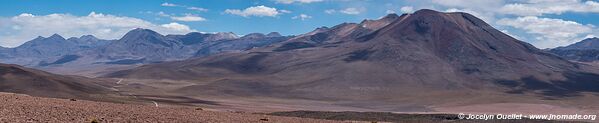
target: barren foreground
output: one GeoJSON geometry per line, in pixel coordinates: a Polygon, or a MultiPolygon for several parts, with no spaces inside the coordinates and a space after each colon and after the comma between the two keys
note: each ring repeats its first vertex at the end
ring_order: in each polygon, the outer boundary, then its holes
{"type": "Polygon", "coordinates": [[[94,121],[101,122],[287,122],[340,122],[338,121],[332,121],[300,118],[263,115],[244,113],[219,112],[211,111],[205,111],[193,108],[173,107],[158,107],[142,105],[121,104],[98,102],[79,100],[57,99],[49,98],[33,97],[25,95],[8,93],[0,93],[0,122],[90,122],[94,121]]]}

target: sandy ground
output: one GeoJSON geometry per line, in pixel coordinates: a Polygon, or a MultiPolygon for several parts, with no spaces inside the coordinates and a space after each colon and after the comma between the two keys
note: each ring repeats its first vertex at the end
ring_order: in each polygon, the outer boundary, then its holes
{"type": "Polygon", "coordinates": [[[334,121],[300,118],[263,115],[246,113],[206,111],[205,110],[192,107],[159,107],[147,105],[120,104],[79,100],[59,99],[49,98],[33,97],[25,95],[8,93],[0,93],[0,122],[78,122],[89,122],[93,121],[104,122],[226,122],[230,123],[237,122],[283,122],[287,123],[300,122],[341,122],[339,121],[334,121]]]}
{"type": "Polygon", "coordinates": [[[527,114],[545,114],[549,113],[556,114],[590,114],[599,115],[599,110],[583,109],[568,107],[564,107],[552,105],[542,104],[538,104],[516,103],[495,103],[493,104],[483,104],[464,106],[446,107],[442,107],[434,108],[438,111],[444,113],[484,113],[491,114],[502,113],[506,114],[510,113],[527,114]]]}
{"type": "MultiPolygon", "coordinates": [[[[593,93],[583,94],[583,96],[567,98],[556,100],[543,100],[542,97],[536,97],[533,95],[508,95],[501,93],[489,92],[485,93],[478,91],[475,93],[466,93],[463,97],[450,100],[438,100],[439,103],[433,103],[425,106],[426,111],[397,109],[400,107],[410,107],[410,105],[403,105],[400,103],[368,103],[364,102],[353,106],[351,101],[325,101],[301,99],[286,99],[255,96],[242,97],[223,94],[214,95],[197,93],[188,94],[175,92],[173,91],[186,86],[206,84],[201,82],[166,80],[123,79],[114,79],[115,84],[114,86],[120,93],[134,95],[140,99],[144,99],[144,103],[148,103],[148,101],[161,101],[152,99],[147,96],[162,96],[164,100],[170,101],[175,105],[194,105],[214,109],[253,112],[273,112],[303,110],[316,111],[355,111],[380,112],[413,113],[517,113],[534,114],[551,112],[552,113],[599,113],[599,95],[593,93]],[[198,103],[177,103],[181,100],[172,97],[184,97],[192,99],[210,101],[217,103],[219,105],[213,105],[198,103]]],[[[431,98],[444,97],[449,92],[429,92],[428,95],[418,96],[414,98],[403,97],[406,101],[419,100],[431,98]]],[[[460,95],[460,92],[453,95],[460,95]]]]}

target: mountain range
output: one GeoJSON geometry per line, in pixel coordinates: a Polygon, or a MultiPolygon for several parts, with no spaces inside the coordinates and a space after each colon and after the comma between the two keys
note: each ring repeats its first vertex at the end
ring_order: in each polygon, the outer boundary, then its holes
{"type": "Polygon", "coordinates": [[[566,59],[571,60],[583,62],[592,62],[599,61],[599,38],[595,37],[596,38],[588,38],[574,44],[568,45],[569,46],[555,48],[548,50],[550,52],[560,56],[566,59]]]}
{"type": "Polygon", "coordinates": [[[14,48],[5,48],[4,50],[0,50],[4,55],[0,57],[5,63],[11,63],[24,65],[29,66],[33,66],[37,65],[41,61],[50,58],[63,56],[78,51],[85,50],[107,45],[110,41],[106,40],[102,40],[98,39],[93,36],[89,35],[83,36],[79,38],[69,38],[68,40],[57,34],[51,36],[46,38],[41,36],[34,39],[23,44],[18,47],[14,48]]]}
{"type": "Polygon", "coordinates": [[[392,14],[377,20],[369,20],[358,23],[345,23],[329,28],[324,27],[290,39],[263,47],[251,49],[245,52],[220,53],[200,58],[146,65],[135,68],[111,73],[104,76],[110,78],[147,79],[154,80],[163,79],[196,82],[194,84],[169,91],[183,95],[201,96],[226,95],[236,97],[259,97],[285,99],[303,99],[335,102],[339,105],[348,105],[385,110],[410,110],[402,107],[425,107],[442,103],[480,103],[479,100],[518,102],[508,98],[519,97],[513,95],[528,95],[526,99],[545,99],[581,96],[588,92],[593,93],[599,92],[599,71],[592,66],[574,63],[506,35],[473,15],[459,12],[445,13],[424,9],[411,14],[396,15],[392,14]],[[384,109],[385,105],[393,105],[394,109],[384,109]]]}
{"type": "MultiPolygon", "coordinates": [[[[434,111],[437,107],[473,104],[504,103],[550,103],[555,105],[590,103],[598,103],[593,95],[599,94],[599,67],[577,63],[538,48],[509,36],[471,14],[459,12],[446,13],[424,9],[410,14],[391,14],[376,20],[365,20],[359,23],[344,23],[331,27],[322,27],[298,36],[282,36],[275,32],[267,34],[253,33],[240,37],[232,33],[202,33],[194,32],[183,35],[163,35],[148,29],[134,29],[117,40],[102,40],[88,36],[66,39],[56,34],[47,38],[39,37],[19,47],[0,49],[0,60],[45,70],[55,73],[85,75],[96,77],[73,80],[67,76],[38,72],[19,72],[27,68],[4,66],[1,81],[22,78],[38,78],[32,83],[22,83],[29,80],[16,80],[12,83],[21,82],[22,86],[5,86],[6,89],[34,86],[37,80],[66,85],[67,90],[72,90],[77,86],[102,93],[105,89],[85,82],[94,80],[111,79],[124,80],[126,84],[113,86],[114,89],[129,93],[138,93],[137,97],[187,105],[206,102],[193,100],[212,100],[232,106],[239,106],[241,102],[251,106],[262,105],[269,107],[271,103],[310,107],[314,109],[339,107],[383,111],[434,111]],[[81,81],[80,85],[70,84],[70,81],[81,81]],[[10,78],[16,72],[24,76],[10,78]],[[577,99],[587,100],[582,102],[577,99]]],[[[595,38],[567,47],[553,49],[592,49],[595,38]]],[[[49,88],[50,91],[61,90],[49,88]]],[[[80,93],[74,91],[64,93],[80,93]]]]}
{"type": "Polygon", "coordinates": [[[111,68],[115,66],[133,66],[144,64],[186,59],[194,57],[199,57],[222,52],[237,52],[278,42],[288,39],[290,36],[281,36],[279,33],[273,32],[266,35],[258,33],[254,33],[241,37],[229,32],[223,33],[202,33],[194,32],[183,35],[163,35],[151,30],[138,28],[126,33],[121,39],[115,40],[102,40],[90,35],[65,39],[61,35],[55,34],[47,38],[43,37],[39,37],[20,46],[13,48],[6,48],[0,49],[0,59],[3,63],[16,64],[46,70],[52,72],[69,74],[76,73],[80,71],[90,71],[111,68]]]}

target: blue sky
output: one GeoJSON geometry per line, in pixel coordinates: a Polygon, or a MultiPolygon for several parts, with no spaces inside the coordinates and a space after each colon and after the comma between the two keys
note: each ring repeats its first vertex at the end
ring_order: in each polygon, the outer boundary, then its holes
{"type": "Polygon", "coordinates": [[[239,35],[255,32],[266,33],[275,31],[287,35],[301,34],[322,26],[330,27],[345,22],[359,22],[364,19],[376,19],[390,13],[408,13],[424,8],[447,12],[468,12],[483,19],[495,27],[519,39],[530,43],[541,48],[548,48],[570,44],[587,37],[599,36],[598,28],[594,25],[599,25],[599,2],[584,0],[483,0],[478,1],[464,0],[5,0],[0,3],[0,35],[0,46],[9,47],[15,47],[38,36],[49,36],[55,33],[68,37],[77,37],[82,35],[91,34],[103,39],[117,39],[133,28],[149,28],[164,34],[183,34],[194,31],[205,32],[233,32],[239,35]]]}

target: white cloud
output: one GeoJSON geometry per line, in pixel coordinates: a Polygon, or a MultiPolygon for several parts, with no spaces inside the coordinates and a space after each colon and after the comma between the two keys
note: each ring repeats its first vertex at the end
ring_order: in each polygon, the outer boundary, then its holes
{"type": "Polygon", "coordinates": [[[165,2],[166,3],[162,3],[161,6],[170,7],[176,7],[185,8],[189,10],[192,10],[202,12],[207,12],[208,10],[208,9],[200,7],[191,6],[183,5],[176,4],[165,2]]]}
{"type": "Polygon", "coordinates": [[[516,39],[520,40],[525,39],[517,35],[513,34],[507,30],[500,30],[501,32],[506,34],[516,39]]]}
{"type": "Polygon", "coordinates": [[[500,7],[505,4],[505,1],[503,0],[432,0],[433,3],[448,7],[455,8],[468,9],[475,10],[494,11],[495,11],[495,9],[500,7]]]}
{"type": "Polygon", "coordinates": [[[207,12],[208,10],[209,9],[198,7],[187,7],[187,9],[192,10],[203,12],[207,12]]]}
{"type": "Polygon", "coordinates": [[[541,18],[533,16],[527,16],[525,17],[520,17],[513,19],[500,19],[497,23],[501,25],[510,26],[519,29],[525,30],[529,34],[536,35],[534,44],[538,47],[543,48],[551,48],[553,47],[567,45],[578,41],[585,36],[590,35],[593,31],[594,25],[585,25],[572,21],[563,20],[559,19],[545,18],[541,18]]]}
{"type": "Polygon", "coordinates": [[[390,14],[397,13],[393,10],[386,10],[387,15],[388,14],[390,14]]]}
{"type": "MultiPolygon", "coordinates": [[[[349,7],[350,8],[340,9],[341,10],[329,9],[325,10],[324,13],[329,14],[333,14],[338,12],[339,13],[351,15],[355,15],[360,14],[366,11],[366,8],[362,7],[361,8],[349,7]]],[[[390,10],[386,11],[389,12],[389,11],[390,10]]]]}
{"type": "Polygon", "coordinates": [[[235,9],[227,9],[226,8],[225,13],[242,16],[245,17],[253,16],[262,17],[267,16],[271,17],[275,17],[280,14],[283,13],[274,8],[269,7],[261,5],[260,6],[256,6],[247,8],[243,10],[235,9]]]}
{"type": "MultiPolygon", "coordinates": [[[[572,21],[568,21],[557,19],[544,18],[548,15],[557,15],[570,12],[578,14],[583,13],[599,13],[599,2],[596,0],[431,0],[408,5],[420,8],[427,8],[439,10],[445,10],[445,12],[464,12],[469,13],[485,21],[491,25],[500,29],[507,30],[503,32],[508,32],[513,36],[526,41],[538,47],[545,48],[564,45],[574,42],[587,35],[599,35],[599,29],[592,25],[587,25],[572,21]],[[527,24],[515,24],[517,23],[529,23],[527,24]],[[571,26],[570,29],[566,27],[571,26]]],[[[552,16],[560,18],[561,16],[552,16]]]]}
{"type": "Polygon", "coordinates": [[[332,14],[336,12],[336,10],[332,9],[328,9],[324,11],[324,12],[328,14],[332,14]]]}
{"type": "Polygon", "coordinates": [[[299,3],[306,3],[321,2],[325,0],[274,0],[278,3],[286,4],[299,3]]]}
{"type": "Polygon", "coordinates": [[[14,17],[0,17],[0,31],[0,46],[15,47],[38,36],[49,36],[56,33],[66,37],[76,37],[90,34],[103,39],[118,39],[127,32],[135,28],[142,28],[151,29],[162,34],[184,34],[189,32],[196,31],[184,25],[180,24],[173,24],[173,23],[164,25],[156,24],[140,19],[130,17],[110,15],[92,12],[86,16],[78,16],[67,14],[34,15],[25,13],[14,17]]]}
{"type": "Polygon", "coordinates": [[[167,24],[160,25],[165,28],[174,30],[184,32],[189,32],[193,31],[189,26],[181,24],[174,22],[167,24]]]}
{"type": "Polygon", "coordinates": [[[339,10],[340,13],[348,14],[352,15],[356,15],[361,13],[361,12],[365,10],[364,8],[357,8],[349,7],[351,8],[342,9],[344,10],[339,10]]]}
{"type": "Polygon", "coordinates": [[[313,17],[305,14],[300,14],[300,15],[292,17],[292,19],[297,19],[304,20],[312,18],[313,17]]]}
{"type": "Polygon", "coordinates": [[[18,16],[16,17],[35,17],[35,15],[27,13],[23,13],[18,16]]]}
{"type": "Polygon", "coordinates": [[[281,13],[292,13],[292,11],[286,10],[280,10],[281,13]]]}
{"type": "Polygon", "coordinates": [[[188,13],[184,14],[183,16],[179,16],[172,14],[168,14],[162,11],[158,12],[154,12],[148,11],[144,13],[159,15],[158,16],[170,18],[171,20],[178,21],[192,22],[197,21],[206,21],[207,19],[200,16],[188,13]]]}
{"type": "Polygon", "coordinates": [[[164,3],[162,3],[161,6],[172,7],[174,7],[178,6],[178,5],[166,2],[164,3]]]}
{"type": "MultiPolygon", "coordinates": [[[[164,13],[166,12],[161,11],[157,13],[155,13],[159,16],[166,17],[170,17],[171,15],[164,13]]],[[[150,13],[151,13],[151,12],[150,11],[150,13]]]]}
{"type": "Polygon", "coordinates": [[[410,13],[414,12],[414,8],[411,6],[403,6],[405,7],[401,7],[400,10],[402,13],[410,13]]]}
{"type": "MultiPolygon", "coordinates": [[[[445,12],[463,12],[471,14],[479,18],[492,25],[493,25],[497,15],[502,13],[497,13],[499,7],[500,8],[505,4],[505,0],[432,0],[432,3],[435,4],[443,6],[446,8],[445,12]]],[[[426,8],[431,8],[429,7],[423,7],[426,8]]]]}
{"type": "Polygon", "coordinates": [[[185,16],[173,16],[169,17],[173,20],[180,21],[190,22],[197,21],[205,21],[206,19],[202,17],[196,15],[190,14],[185,14],[185,16]]]}
{"type": "Polygon", "coordinates": [[[584,38],[584,39],[591,38],[595,38],[599,37],[594,34],[588,34],[590,35],[586,35],[584,38]]]}
{"type": "Polygon", "coordinates": [[[499,9],[502,13],[517,15],[524,16],[540,16],[546,14],[561,14],[567,12],[581,12],[585,13],[586,12],[599,13],[599,3],[594,1],[588,1],[584,2],[579,0],[530,0],[523,3],[516,3],[508,4],[504,6],[499,9]]]}

